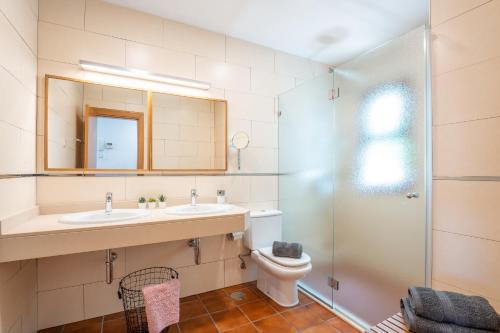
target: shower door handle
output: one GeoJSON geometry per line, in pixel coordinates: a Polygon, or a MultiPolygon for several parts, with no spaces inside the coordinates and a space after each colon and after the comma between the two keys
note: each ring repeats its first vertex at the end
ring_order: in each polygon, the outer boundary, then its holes
{"type": "Polygon", "coordinates": [[[410,199],[417,198],[419,197],[419,193],[417,192],[410,192],[412,193],[407,193],[406,196],[406,198],[410,199]]]}

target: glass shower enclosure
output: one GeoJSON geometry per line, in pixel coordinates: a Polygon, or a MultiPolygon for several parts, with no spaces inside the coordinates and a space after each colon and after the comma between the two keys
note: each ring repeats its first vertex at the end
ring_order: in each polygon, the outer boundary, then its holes
{"type": "Polygon", "coordinates": [[[399,299],[404,296],[411,285],[426,286],[427,266],[427,214],[429,165],[428,134],[426,28],[421,27],[334,68],[332,73],[312,79],[279,96],[279,207],[283,212],[283,235],[285,240],[301,242],[312,259],[313,271],[299,283],[301,288],[365,328],[399,312],[399,299]]]}

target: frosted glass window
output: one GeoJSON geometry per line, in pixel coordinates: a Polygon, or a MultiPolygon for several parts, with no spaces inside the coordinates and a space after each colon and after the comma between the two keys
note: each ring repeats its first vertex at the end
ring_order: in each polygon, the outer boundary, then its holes
{"type": "Polygon", "coordinates": [[[409,136],[410,115],[412,114],[413,98],[410,90],[402,81],[383,85],[369,91],[362,102],[360,110],[360,122],[361,126],[359,151],[356,163],[358,169],[354,172],[355,182],[360,190],[364,192],[398,192],[412,185],[413,180],[411,157],[413,148],[409,136]]]}

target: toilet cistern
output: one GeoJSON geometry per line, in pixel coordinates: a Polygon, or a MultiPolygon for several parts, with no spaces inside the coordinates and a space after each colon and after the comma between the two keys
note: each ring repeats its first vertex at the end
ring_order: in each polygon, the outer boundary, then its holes
{"type": "Polygon", "coordinates": [[[111,192],[107,192],[106,194],[105,201],[105,212],[106,214],[110,214],[112,211],[112,194],[111,192]]]}
{"type": "Polygon", "coordinates": [[[191,192],[191,205],[194,206],[196,205],[196,199],[198,196],[197,191],[196,189],[192,189],[191,192]]]}

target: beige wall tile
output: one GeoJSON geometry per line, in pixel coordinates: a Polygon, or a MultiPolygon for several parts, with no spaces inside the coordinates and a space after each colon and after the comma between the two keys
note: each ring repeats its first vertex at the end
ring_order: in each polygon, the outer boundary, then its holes
{"type": "Polygon", "coordinates": [[[12,278],[21,268],[21,263],[18,261],[14,261],[12,262],[1,263],[0,266],[0,286],[1,286],[12,278]]]}
{"type": "Polygon", "coordinates": [[[431,23],[432,27],[435,27],[441,23],[447,20],[455,17],[492,0],[434,0],[430,2],[430,11],[431,23]]]}
{"type": "Polygon", "coordinates": [[[500,133],[498,129],[500,125],[500,118],[488,119],[449,125],[445,125],[434,127],[434,174],[437,176],[495,176],[500,174],[500,156],[497,152],[497,148],[500,143],[500,133]]]}
{"type": "Polygon", "coordinates": [[[136,200],[141,196],[154,197],[156,198],[159,194],[163,194],[167,196],[167,203],[169,197],[180,198],[189,198],[191,189],[195,187],[195,177],[187,176],[182,177],[126,177],[126,200],[136,200]]]}
{"type": "Polygon", "coordinates": [[[4,15],[0,15],[0,39],[4,45],[8,45],[8,52],[0,52],[0,64],[10,73],[26,87],[29,91],[34,92],[36,91],[36,82],[34,78],[36,77],[36,54],[30,49],[4,15]]]}
{"type": "Polygon", "coordinates": [[[45,177],[39,177],[37,180],[37,200],[39,205],[51,204],[85,202],[104,202],[104,197],[107,192],[112,192],[114,201],[125,200],[125,177],[63,177],[59,178],[45,177]]]}
{"type": "Polygon", "coordinates": [[[125,66],[125,41],[120,39],[101,35],[90,32],[86,32],[49,23],[39,22],[39,43],[38,56],[42,59],[50,60],[74,64],[78,64],[80,60],[94,61],[95,62],[120,66],[125,66]]]}
{"type": "Polygon", "coordinates": [[[314,66],[310,60],[293,55],[282,52],[277,51],[275,57],[275,72],[282,74],[289,75],[303,79],[308,79],[314,77],[314,66]]]}
{"type": "Polygon", "coordinates": [[[0,9],[9,20],[23,40],[28,45],[32,52],[36,55],[37,45],[37,16],[31,9],[29,2],[25,0],[18,1],[0,1],[0,9]]]}
{"type": "Polygon", "coordinates": [[[228,142],[230,146],[232,136],[238,132],[244,132],[248,134],[250,137],[251,133],[251,121],[247,119],[241,119],[229,116],[228,119],[227,125],[228,129],[228,142]]]}
{"type": "Polygon", "coordinates": [[[56,326],[67,323],[79,321],[84,319],[84,300],[83,285],[78,286],[41,292],[38,293],[38,330],[56,326]]]}
{"type": "Polygon", "coordinates": [[[0,150],[2,153],[0,156],[0,172],[4,174],[15,174],[22,173],[21,168],[21,160],[17,157],[20,153],[19,149],[21,149],[21,135],[22,131],[16,127],[2,121],[0,124],[0,150]]]}
{"type": "Polygon", "coordinates": [[[249,145],[253,147],[274,148],[278,148],[278,128],[276,123],[270,122],[252,121],[252,127],[250,144],[249,145]]]}
{"type": "Polygon", "coordinates": [[[500,44],[497,42],[500,37],[500,24],[498,24],[498,18],[500,14],[500,1],[492,1],[482,6],[432,29],[432,63],[434,76],[496,57],[500,55],[500,44]]]}
{"type": "Polygon", "coordinates": [[[500,209],[497,198],[500,194],[500,182],[453,181],[437,180],[433,182],[433,228],[439,230],[451,232],[478,237],[491,240],[500,241],[500,209]]]}
{"type": "Polygon", "coordinates": [[[65,0],[39,0],[39,19],[42,21],[58,24],[82,30],[84,29],[85,0],[73,0],[69,1],[65,0]]]}
{"type": "Polygon", "coordinates": [[[200,265],[178,268],[179,277],[181,284],[181,297],[187,296],[200,293],[209,290],[219,289],[224,287],[224,261],[218,261],[200,265]]]}
{"type": "Polygon", "coordinates": [[[254,261],[248,256],[243,257],[246,264],[246,269],[240,269],[241,262],[239,258],[234,258],[225,260],[225,287],[230,286],[252,281],[257,279],[257,267],[254,261]]]}
{"type": "Polygon", "coordinates": [[[178,52],[156,47],[131,42],[127,42],[126,51],[126,67],[142,69],[156,73],[181,77],[194,79],[195,75],[195,57],[192,55],[178,52]]]}
{"type": "Polygon", "coordinates": [[[115,313],[123,311],[122,301],[118,298],[117,293],[120,279],[116,276],[112,284],[108,284],[105,282],[100,282],[84,285],[84,310],[86,319],[98,317],[103,315],[115,313]]]}
{"type": "Polygon", "coordinates": [[[226,60],[228,63],[246,66],[266,72],[274,72],[274,50],[255,44],[231,37],[227,37],[227,48],[226,53],[227,55],[226,60]]]}
{"type": "Polygon", "coordinates": [[[249,201],[250,194],[249,179],[248,177],[210,176],[205,177],[201,176],[196,176],[196,188],[200,196],[205,197],[215,198],[217,190],[226,190],[226,200],[228,203],[243,202],[249,201]]]}
{"type": "Polygon", "coordinates": [[[17,321],[21,321],[24,329],[23,332],[36,332],[35,318],[36,312],[36,264],[34,260],[30,260],[12,277],[7,281],[0,285],[0,311],[2,315],[0,323],[0,331],[7,332],[9,328],[13,327],[17,321]]]}
{"type": "MultiPolygon", "coordinates": [[[[105,251],[92,252],[52,257],[40,258],[38,261],[38,287],[40,291],[56,289],[90,283],[105,281],[105,251]]],[[[117,253],[118,257],[114,262],[114,274],[115,278],[119,278],[125,275],[125,249],[112,250],[117,253]]]]}
{"type": "Polygon", "coordinates": [[[20,213],[35,206],[35,177],[32,178],[20,178],[4,179],[0,180],[0,219],[20,213]],[[19,195],[22,195],[23,200],[19,200],[19,195]]]}
{"type": "Polygon", "coordinates": [[[225,36],[220,34],[201,29],[170,20],[164,20],[164,41],[163,45],[165,48],[188,53],[196,55],[210,58],[217,61],[225,61],[225,36]]]}
{"type": "Polygon", "coordinates": [[[140,246],[126,248],[126,272],[129,273],[143,268],[159,266],[178,267],[189,266],[194,264],[194,258],[193,249],[189,247],[186,240],[178,241],[140,246]]]}
{"type": "Polygon", "coordinates": [[[278,189],[277,176],[251,176],[250,191],[250,202],[272,201],[276,201],[278,198],[278,189]]]}
{"type": "MultiPolygon", "coordinates": [[[[471,292],[472,291],[462,289],[437,280],[432,280],[432,288],[437,289],[435,290],[449,291],[461,293],[467,295],[477,295],[477,293],[471,292]]],[[[488,301],[495,309],[498,312],[500,312],[500,300],[497,300],[489,299],[485,297],[488,301]]]]}
{"type": "Polygon", "coordinates": [[[278,95],[295,87],[295,78],[290,75],[286,75],[252,69],[251,74],[251,88],[252,92],[253,92],[270,96],[274,96],[278,95]]]}
{"type": "Polygon", "coordinates": [[[500,286],[497,281],[500,281],[500,267],[497,262],[500,262],[500,242],[487,240],[439,231],[433,231],[433,254],[432,275],[435,280],[442,281],[460,288],[484,295],[493,299],[500,300],[500,286]]]}
{"type": "Polygon", "coordinates": [[[2,97],[0,100],[0,108],[2,111],[0,114],[0,121],[4,121],[12,125],[30,132],[35,133],[36,125],[36,98],[35,94],[27,89],[14,77],[2,67],[0,67],[0,85],[2,88],[2,97]]]}
{"type": "Polygon", "coordinates": [[[443,124],[492,117],[500,115],[500,95],[497,88],[500,84],[500,58],[496,58],[441,75],[433,78],[433,96],[434,124],[443,124]]]}
{"type": "MultiPolygon", "coordinates": [[[[269,173],[276,172],[277,168],[277,162],[275,153],[275,149],[265,148],[259,148],[249,147],[246,149],[241,151],[241,172],[254,172],[269,173]]],[[[228,162],[229,170],[236,171],[237,169],[237,156],[233,149],[231,150],[229,156],[228,162]]]]}
{"type": "Polygon", "coordinates": [[[161,46],[163,30],[162,21],[160,17],[151,15],[119,6],[112,5],[100,0],[86,0],[85,23],[85,30],[120,38],[152,45],[161,46]]]}
{"type": "Polygon", "coordinates": [[[250,93],[238,92],[239,91],[228,90],[226,93],[226,97],[228,101],[228,116],[232,118],[263,121],[274,122],[276,118],[274,107],[274,99],[268,96],[250,93]]]}
{"type": "Polygon", "coordinates": [[[196,57],[196,79],[203,81],[210,82],[213,87],[218,88],[228,88],[240,91],[250,91],[250,68],[246,67],[228,64],[222,62],[218,62],[202,57],[196,57]]]}

